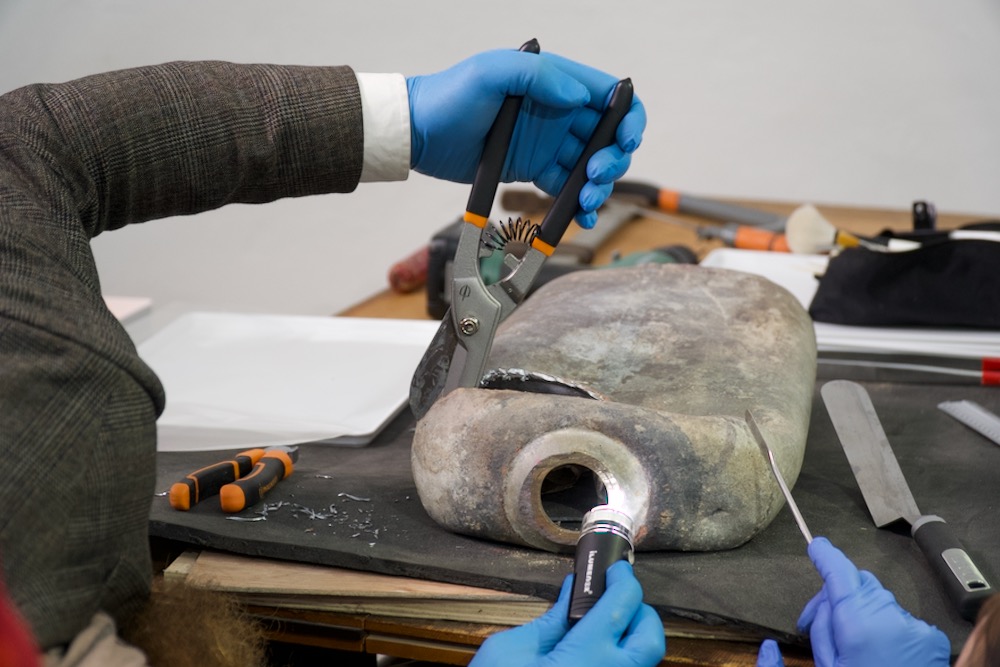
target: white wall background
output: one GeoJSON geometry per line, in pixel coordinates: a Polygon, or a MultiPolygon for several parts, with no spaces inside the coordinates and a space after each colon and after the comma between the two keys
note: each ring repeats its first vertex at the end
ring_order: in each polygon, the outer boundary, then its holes
{"type": "MultiPolygon", "coordinates": [[[[697,194],[907,208],[914,199],[929,199],[942,210],[1000,216],[1000,4],[993,0],[763,0],[688,0],[646,1],[568,0],[441,1],[371,0],[350,3],[323,0],[0,0],[0,93],[34,81],[60,81],[99,71],[178,59],[202,59],[299,64],[348,64],[360,71],[398,71],[408,75],[436,71],[480,50],[516,46],[534,35],[545,49],[579,59],[620,76],[631,76],[649,112],[649,130],[628,176],[697,194]]],[[[468,186],[442,183],[415,174],[405,183],[361,185],[356,193],[229,208],[195,217],[152,222],[105,235],[94,242],[106,294],[152,296],[158,305],[179,302],[204,308],[257,312],[323,314],[337,311],[385,287],[386,268],[418,247],[464,209],[468,186]]]]}

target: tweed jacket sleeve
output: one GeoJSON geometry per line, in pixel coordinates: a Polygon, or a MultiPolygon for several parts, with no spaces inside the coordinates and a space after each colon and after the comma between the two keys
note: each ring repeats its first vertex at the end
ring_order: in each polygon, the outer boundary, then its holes
{"type": "Polygon", "coordinates": [[[359,180],[363,161],[362,110],[356,77],[349,68],[246,65],[221,62],[176,62],[97,75],[61,84],[27,86],[0,97],[0,318],[6,317],[75,339],[128,368],[155,394],[159,385],[140,364],[129,340],[104,307],[89,242],[95,235],[130,224],[170,216],[196,213],[236,202],[257,203],[287,197],[354,190],[359,180]]]}
{"type": "Polygon", "coordinates": [[[126,332],[105,306],[89,241],[102,232],[161,217],[196,213],[236,202],[264,202],[284,197],[353,190],[359,181],[364,151],[361,101],[356,77],[349,68],[292,67],[205,62],[165,64],[97,75],[62,84],[28,86],[0,97],[0,452],[7,481],[0,488],[0,568],[12,595],[43,649],[65,645],[102,609],[121,622],[135,611],[148,591],[151,574],[147,522],[155,483],[156,416],[164,407],[163,386],[138,355],[126,332]]]}

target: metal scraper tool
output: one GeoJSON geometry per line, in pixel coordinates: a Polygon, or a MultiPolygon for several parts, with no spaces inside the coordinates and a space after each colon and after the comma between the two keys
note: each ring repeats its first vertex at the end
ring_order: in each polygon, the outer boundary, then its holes
{"type": "Polygon", "coordinates": [[[808,544],[812,543],[813,538],[803,518],[793,497],[778,468],[772,452],[766,442],[751,412],[748,409],[745,413],[745,419],[761,451],[769,463],[770,467],[800,530],[808,544]]]}
{"type": "Polygon", "coordinates": [[[995,592],[965,550],[946,522],[938,516],[921,514],[907,484],[866,390],[856,383],[837,379],[822,386],[821,395],[876,526],[880,528],[902,519],[909,523],[912,535],[939,578],[963,618],[973,622],[983,601],[995,592]]]}

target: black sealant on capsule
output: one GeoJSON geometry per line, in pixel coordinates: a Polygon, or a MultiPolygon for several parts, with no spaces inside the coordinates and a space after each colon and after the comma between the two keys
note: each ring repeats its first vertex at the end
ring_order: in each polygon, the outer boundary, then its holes
{"type": "Polygon", "coordinates": [[[608,505],[596,506],[584,515],[580,535],[577,541],[573,585],[570,599],[568,617],[570,623],[575,623],[589,611],[604,592],[606,585],[606,570],[618,560],[628,560],[631,564],[635,558],[632,540],[633,521],[629,515],[608,505]]]}

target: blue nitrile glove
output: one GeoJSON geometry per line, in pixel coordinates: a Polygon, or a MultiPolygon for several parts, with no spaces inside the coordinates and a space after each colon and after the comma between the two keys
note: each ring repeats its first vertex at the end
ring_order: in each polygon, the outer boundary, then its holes
{"type": "MultiPolygon", "coordinates": [[[[609,96],[618,79],[592,68],[549,53],[534,54],[515,50],[496,50],[475,55],[440,73],[407,78],[411,124],[411,167],[421,173],[452,181],[472,183],[488,132],[506,96],[525,96],[516,125],[501,178],[503,182],[531,182],[550,195],[557,194],[597,124],[609,96]]],[[[631,153],[639,146],[646,123],[645,109],[636,95],[616,134],[616,144],[596,152],[588,162],[588,181],[580,192],[581,211],[576,217],[581,226],[592,227],[596,220],[596,211],[611,194],[614,181],[622,177],[630,164],[631,153]]]]}
{"type": "Polygon", "coordinates": [[[756,667],[784,667],[784,662],[780,650],[776,641],[771,639],[767,639],[761,645],[759,649],[756,667]]]}
{"type": "Polygon", "coordinates": [[[566,578],[556,604],[544,615],[525,625],[495,634],[486,640],[471,662],[470,667],[613,667],[639,667],[657,665],[665,654],[665,638],[661,620],[652,608],[642,603],[642,589],[627,561],[618,561],[607,570],[607,589],[591,610],[570,629],[567,618],[572,576],[566,578]]]}
{"type": "Polygon", "coordinates": [[[887,667],[893,666],[920,667],[928,666],[945,667],[949,666],[950,642],[941,631],[905,611],[870,572],[860,570],[838,549],[825,538],[818,537],[809,545],[808,552],[825,583],[820,591],[805,607],[798,621],[800,631],[809,631],[816,665],[823,667],[887,667]]]}

